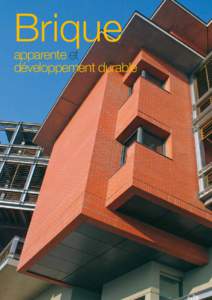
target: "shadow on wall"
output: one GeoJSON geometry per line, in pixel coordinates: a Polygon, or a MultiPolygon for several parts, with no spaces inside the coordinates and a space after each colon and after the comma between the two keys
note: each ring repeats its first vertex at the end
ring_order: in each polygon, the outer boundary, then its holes
{"type": "Polygon", "coordinates": [[[190,293],[194,293],[204,289],[211,288],[212,288],[212,247],[209,251],[209,263],[203,267],[198,267],[186,273],[184,279],[183,283],[184,289],[184,294],[186,295],[190,293]]]}

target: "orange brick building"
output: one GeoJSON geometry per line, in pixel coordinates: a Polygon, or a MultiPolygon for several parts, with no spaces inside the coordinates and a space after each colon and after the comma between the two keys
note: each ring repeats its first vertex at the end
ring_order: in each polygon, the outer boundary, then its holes
{"type": "Polygon", "coordinates": [[[64,89],[45,121],[35,139],[36,143],[43,147],[47,153],[51,153],[50,160],[44,179],[38,201],[26,239],[19,266],[19,271],[66,287],[75,286],[93,294],[80,299],[144,299],[165,299],[164,297],[176,298],[194,292],[211,294],[211,282],[205,274],[205,284],[196,283],[192,276],[198,277],[195,272],[208,269],[211,263],[210,249],[212,241],[211,188],[211,136],[212,62],[210,55],[212,44],[212,23],[206,24],[173,0],[165,0],[149,20],[137,12],[131,18],[124,29],[121,40],[117,43],[111,44],[103,40],[93,45],[82,62],[100,64],[105,62],[109,65],[124,63],[132,63],[137,66],[137,72],[117,73],[76,73],[64,89]],[[130,279],[137,270],[143,270],[138,278],[148,278],[146,274],[152,270],[152,279],[157,273],[159,283],[148,282],[143,288],[142,283],[133,286],[137,279],[130,279]],[[127,288],[123,283],[127,275],[127,288]]]}

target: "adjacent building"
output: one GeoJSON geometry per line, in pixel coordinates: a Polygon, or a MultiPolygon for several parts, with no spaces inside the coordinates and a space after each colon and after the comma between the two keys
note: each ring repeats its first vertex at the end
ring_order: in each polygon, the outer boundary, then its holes
{"type": "Polygon", "coordinates": [[[209,55],[204,61],[201,66],[194,75],[194,84],[193,86],[195,98],[193,109],[193,118],[195,139],[197,155],[197,161],[199,181],[199,196],[201,200],[207,208],[212,209],[212,113],[211,109],[212,103],[212,55],[209,55]]]}
{"type": "Polygon", "coordinates": [[[16,270],[26,235],[33,212],[35,208],[40,188],[48,162],[48,156],[44,155],[41,147],[37,146],[32,141],[40,127],[38,124],[19,122],[0,121],[0,283],[0,299],[24,299],[34,292],[36,294],[48,285],[44,281],[35,280],[29,277],[17,273],[16,270]]]}
{"type": "MultiPolygon", "coordinates": [[[[129,20],[118,43],[109,43],[102,39],[94,44],[83,59],[82,63],[106,63],[111,66],[123,63],[132,63],[137,66],[137,72],[130,71],[124,74],[114,72],[104,73],[76,73],[65,88],[36,135],[33,141],[43,149],[45,154],[39,155],[30,167],[35,172],[38,160],[45,160],[45,155],[50,155],[50,159],[26,238],[18,267],[19,274],[47,283],[43,290],[18,299],[125,300],[212,299],[212,216],[211,183],[212,153],[211,149],[212,133],[212,22],[206,23],[175,1],[164,0],[149,20],[137,11],[129,20]]],[[[36,194],[34,187],[41,183],[44,171],[39,169],[39,179],[33,180],[33,175],[28,177],[21,186],[21,201],[28,206],[29,198],[36,194]]],[[[6,190],[16,188],[3,177],[6,190]]]]}

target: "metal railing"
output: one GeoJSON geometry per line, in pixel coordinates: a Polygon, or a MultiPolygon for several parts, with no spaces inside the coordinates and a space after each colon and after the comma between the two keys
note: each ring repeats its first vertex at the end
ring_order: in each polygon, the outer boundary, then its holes
{"type": "Polygon", "coordinates": [[[212,197],[212,161],[211,163],[205,166],[199,173],[199,178],[202,179],[203,183],[203,189],[199,194],[200,199],[204,202],[205,206],[209,208],[212,208],[212,201],[211,203],[212,197]]]}
{"type": "Polygon", "coordinates": [[[212,186],[212,162],[211,162],[205,166],[199,173],[199,177],[202,177],[204,182],[204,188],[206,189],[212,186]]]}
{"type": "Polygon", "coordinates": [[[208,108],[212,106],[212,96],[211,96],[207,98],[198,105],[198,115],[199,115],[204,112],[207,110],[205,109],[210,109],[208,108]]]}
{"type": "Polygon", "coordinates": [[[24,241],[23,239],[17,236],[15,236],[7,245],[1,252],[0,255],[0,270],[2,269],[8,260],[8,259],[12,259],[19,260],[21,252],[22,252],[24,241]]]}
{"type": "Polygon", "coordinates": [[[39,191],[35,191],[29,190],[25,191],[25,190],[12,189],[8,188],[1,188],[0,186],[0,202],[13,202],[17,203],[22,202],[22,198],[23,194],[27,194],[26,195],[24,202],[25,203],[30,203],[35,204],[37,200],[39,193],[39,191]]]}
{"type": "Polygon", "coordinates": [[[205,189],[206,188],[210,188],[208,187],[212,186],[212,169],[210,169],[204,176],[205,189]]]}

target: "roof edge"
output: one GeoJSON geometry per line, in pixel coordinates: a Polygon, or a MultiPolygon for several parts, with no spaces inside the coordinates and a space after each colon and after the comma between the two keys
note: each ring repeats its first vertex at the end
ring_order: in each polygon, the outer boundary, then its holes
{"type": "MultiPolygon", "coordinates": [[[[207,27],[208,25],[208,23],[203,20],[199,17],[186,7],[182,4],[178,2],[180,1],[174,0],[163,0],[161,3],[156,9],[153,13],[150,19],[153,20],[154,18],[160,10],[165,4],[165,3],[170,2],[174,3],[175,4],[187,13],[193,17],[199,22],[203,25],[207,27]]],[[[210,19],[209,23],[211,21],[210,19]]]]}
{"type": "MultiPolygon", "coordinates": [[[[123,35],[134,18],[138,17],[149,24],[150,25],[170,39],[180,45],[185,49],[186,49],[191,52],[202,60],[206,59],[205,58],[205,57],[172,35],[160,27],[156,24],[155,24],[153,20],[149,19],[137,11],[134,11],[134,12],[131,16],[128,21],[123,28],[121,35],[122,34],[123,35]]],[[[62,91],[57,98],[56,102],[54,104],[44,120],[44,121],[37,133],[34,139],[34,142],[38,144],[40,143],[40,137],[41,133],[44,129],[45,124],[61,98],[71,82],[78,74],[79,73],[75,72],[65,86],[62,91]]],[[[80,61],[79,64],[83,63],[83,62],[89,55],[90,51],[94,48],[97,43],[99,44],[104,42],[99,42],[95,41],[97,42],[92,43],[90,47],[88,49],[85,54],[80,61]]],[[[58,136],[57,134],[57,137],[53,137],[53,142],[55,141],[58,136]]],[[[168,0],[166,0],[162,3],[164,3],[168,0]]]]}

